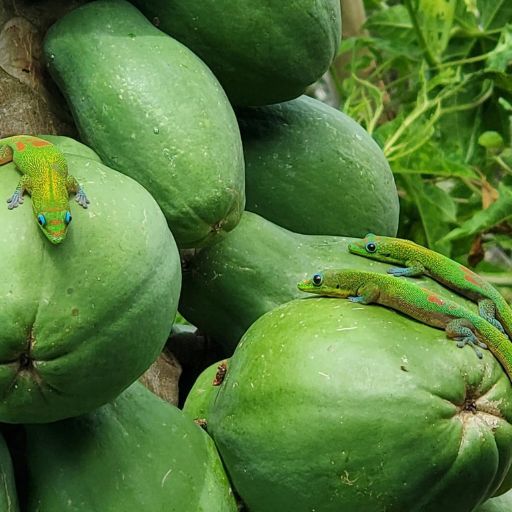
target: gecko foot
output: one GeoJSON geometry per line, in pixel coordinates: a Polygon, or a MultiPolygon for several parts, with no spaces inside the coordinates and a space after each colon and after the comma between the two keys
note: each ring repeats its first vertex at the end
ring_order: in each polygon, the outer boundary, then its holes
{"type": "Polygon", "coordinates": [[[7,198],[8,208],[10,210],[17,207],[18,205],[23,204],[24,200],[22,194],[19,193],[21,192],[15,191],[12,196],[8,199],[7,198]]]}
{"type": "Polygon", "coordinates": [[[387,273],[392,275],[396,277],[407,276],[408,274],[408,268],[394,267],[392,267],[387,270],[387,273]]]}
{"type": "Polygon", "coordinates": [[[81,186],[75,196],[75,200],[79,203],[78,204],[84,208],[88,208],[88,204],[90,204],[90,202],[85,193],[82,187],[81,189],[81,186]]]}
{"type": "Polygon", "coordinates": [[[467,345],[471,346],[474,349],[475,353],[479,359],[483,359],[483,355],[478,347],[484,349],[488,349],[487,345],[479,341],[474,335],[464,336],[453,338],[457,341],[457,345],[460,349],[467,345]]]}

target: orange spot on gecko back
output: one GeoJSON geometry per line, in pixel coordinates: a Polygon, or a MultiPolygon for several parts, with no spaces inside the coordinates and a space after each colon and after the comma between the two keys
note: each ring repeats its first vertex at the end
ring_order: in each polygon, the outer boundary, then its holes
{"type": "Polygon", "coordinates": [[[461,265],[461,268],[464,274],[464,279],[469,282],[477,286],[481,286],[481,282],[479,276],[478,276],[473,272],[469,269],[461,265]]]}
{"type": "Polygon", "coordinates": [[[434,294],[430,294],[426,297],[429,302],[434,303],[438,305],[443,305],[444,303],[444,302],[441,298],[434,294]]]}
{"type": "Polygon", "coordinates": [[[16,149],[19,151],[23,151],[25,148],[26,147],[24,143],[20,141],[17,141],[16,144],[16,149]]]}
{"type": "Polygon", "coordinates": [[[41,147],[46,146],[51,144],[47,141],[39,139],[33,138],[35,139],[31,139],[30,142],[34,147],[41,147]]]}

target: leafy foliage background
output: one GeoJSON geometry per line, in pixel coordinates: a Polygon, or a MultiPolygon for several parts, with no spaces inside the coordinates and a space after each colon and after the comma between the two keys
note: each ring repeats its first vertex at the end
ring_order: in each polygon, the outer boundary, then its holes
{"type": "Polygon", "coordinates": [[[341,70],[339,64],[332,69],[342,101],[342,110],[362,124],[380,144],[394,172],[401,200],[400,237],[408,238],[471,265],[478,265],[479,271],[493,271],[494,282],[512,285],[512,12],[512,3],[508,0],[417,0],[389,1],[365,0],[367,16],[364,34],[343,40],[340,50],[346,63],[341,70]]]}

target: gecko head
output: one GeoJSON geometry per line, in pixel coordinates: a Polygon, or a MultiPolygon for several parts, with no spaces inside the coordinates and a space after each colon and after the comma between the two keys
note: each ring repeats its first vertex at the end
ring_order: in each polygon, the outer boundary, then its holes
{"type": "Polygon", "coordinates": [[[401,261],[396,254],[397,244],[400,240],[388,237],[379,236],[369,233],[362,239],[356,242],[350,242],[348,248],[351,253],[377,260],[392,263],[400,263],[401,261]]]}
{"type": "Polygon", "coordinates": [[[54,244],[59,244],[65,239],[68,227],[72,218],[69,210],[65,209],[66,210],[52,210],[36,212],[36,219],[41,229],[50,242],[54,244]]]}
{"type": "Polygon", "coordinates": [[[305,292],[326,296],[344,298],[356,294],[358,286],[351,277],[351,271],[344,270],[328,269],[316,273],[310,278],[304,280],[297,284],[298,289],[305,292]]]}

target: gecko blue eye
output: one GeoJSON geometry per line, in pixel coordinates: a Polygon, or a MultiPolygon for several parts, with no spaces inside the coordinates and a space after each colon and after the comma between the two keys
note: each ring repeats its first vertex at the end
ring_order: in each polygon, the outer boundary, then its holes
{"type": "Polygon", "coordinates": [[[41,226],[44,226],[46,223],[46,219],[44,215],[42,214],[38,214],[37,218],[38,222],[41,226]]]}
{"type": "Polygon", "coordinates": [[[366,248],[367,252],[372,253],[376,252],[377,247],[375,243],[374,242],[370,242],[366,244],[366,248]]]}
{"type": "Polygon", "coordinates": [[[71,222],[72,218],[72,217],[69,211],[67,211],[65,217],[65,223],[68,224],[71,222]]]}
{"type": "Polygon", "coordinates": [[[312,279],[312,281],[315,286],[319,286],[322,284],[323,280],[323,276],[320,274],[315,274],[312,279]]]}

